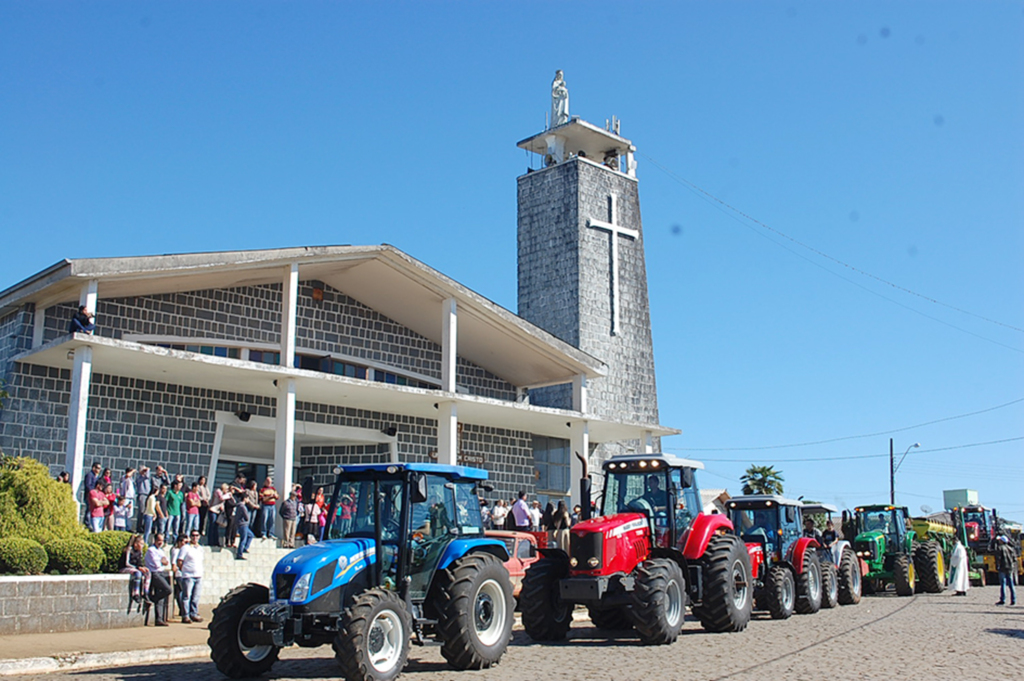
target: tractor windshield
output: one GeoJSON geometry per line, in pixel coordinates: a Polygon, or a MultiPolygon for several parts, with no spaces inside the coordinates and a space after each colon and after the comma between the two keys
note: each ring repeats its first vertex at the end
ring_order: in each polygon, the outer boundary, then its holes
{"type": "MultiPolygon", "coordinates": [[[[337,481],[329,510],[325,512],[328,529],[324,534],[325,538],[338,539],[349,537],[374,537],[374,507],[373,496],[375,481],[371,479],[346,479],[340,476],[337,481]]],[[[393,541],[398,540],[403,499],[403,483],[401,479],[382,479],[378,481],[382,497],[381,516],[382,539],[393,541]]]]}
{"type": "Polygon", "coordinates": [[[891,533],[893,529],[893,523],[890,511],[883,510],[875,512],[869,510],[860,514],[862,532],[873,531],[878,531],[887,534],[891,533]]]}
{"type": "Polygon", "coordinates": [[[642,512],[654,520],[658,546],[668,546],[672,544],[702,509],[699,500],[699,492],[695,484],[684,488],[680,468],[675,468],[656,472],[637,472],[607,473],[601,513],[606,515],[624,512],[642,512]],[[668,536],[670,511],[674,516],[676,538],[668,536]]]}
{"type": "Polygon", "coordinates": [[[737,533],[745,543],[755,542],[764,544],[766,551],[772,553],[776,551],[779,534],[778,507],[751,508],[742,508],[730,507],[729,515],[737,533]]]}

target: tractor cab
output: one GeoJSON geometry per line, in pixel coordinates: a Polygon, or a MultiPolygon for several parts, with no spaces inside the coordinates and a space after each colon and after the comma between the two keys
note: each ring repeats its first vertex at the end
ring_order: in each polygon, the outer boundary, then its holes
{"type": "Polygon", "coordinates": [[[909,552],[908,533],[909,514],[906,508],[889,505],[862,506],[856,509],[856,529],[857,533],[855,544],[859,556],[866,559],[879,556],[888,552],[891,553],[895,547],[907,546],[909,552]]]}
{"type": "Polygon", "coordinates": [[[727,504],[729,516],[737,533],[746,544],[761,544],[768,563],[782,559],[802,534],[801,502],[776,495],[748,495],[731,498],[727,504]]]}
{"type": "Polygon", "coordinates": [[[605,463],[605,485],[601,509],[603,516],[625,513],[643,513],[648,520],[655,545],[664,548],[676,546],[693,519],[702,511],[694,470],[703,467],[702,463],[664,455],[656,456],[619,456],[605,463]]]}
{"type": "MultiPolygon", "coordinates": [[[[982,506],[972,505],[959,508],[962,513],[962,521],[968,544],[973,549],[984,549],[997,534],[994,524],[994,513],[982,506]]],[[[956,517],[956,509],[954,509],[954,517],[956,517]]]]}
{"type": "Polygon", "coordinates": [[[789,618],[794,612],[809,613],[817,612],[824,602],[826,608],[835,605],[836,581],[835,567],[830,562],[823,564],[818,555],[820,544],[815,538],[803,536],[801,502],[776,495],[745,495],[731,498],[727,504],[729,519],[736,533],[746,546],[751,562],[757,609],[766,609],[775,620],[789,618]],[[823,599],[823,585],[828,594],[828,599],[823,599]]]}

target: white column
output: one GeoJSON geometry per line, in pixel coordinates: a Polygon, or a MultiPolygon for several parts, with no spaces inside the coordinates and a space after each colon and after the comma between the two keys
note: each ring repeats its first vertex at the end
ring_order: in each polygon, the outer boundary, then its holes
{"type": "Polygon", "coordinates": [[[216,478],[216,471],[219,460],[220,451],[223,441],[224,425],[218,422],[216,426],[215,436],[210,463],[209,465],[207,478],[209,487],[213,485],[216,478]]]}
{"type": "Polygon", "coordinates": [[[441,389],[446,392],[456,392],[457,342],[457,302],[455,298],[446,298],[442,304],[442,384],[441,389]]]}
{"type": "Polygon", "coordinates": [[[34,312],[33,325],[33,331],[32,348],[38,348],[43,344],[45,327],[45,308],[37,307],[34,312]]]}
{"type": "Polygon", "coordinates": [[[296,343],[295,335],[297,315],[297,297],[299,278],[299,270],[298,263],[293,263],[285,268],[282,291],[282,301],[280,339],[280,366],[294,367],[296,343]]]}
{"type": "Polygon", "coordinates": [[[458,435],[458,427],[457,404],[454,400],[438,403],[439,414],[438,419],[438,441],[437,462],[442,464],[457,465],[458,435]]]}
{"type": "Polygon", "coordinates": [[[579,374],[573,378],[572,389],[572,406],[573,410],[586,414],[588,409],[587,400],[587,378],[585,374],[579,374]]]}
{"type": "Polygon", "coordinates": [[[651,431],[644,431],[644,452],[649,455],[654,453],[653,440],[653,435],[651,431]]]}
{"type": "Polygon", "coordinates": [[[393,437],[388,443],[389,455],[389,463],[399,463],[398,448],[397,437],[393,437]]]}
{"type": "Polygon", "coordinates": [[[88,407],[92,368],[92,348],[86,345],[75,349],[70,398],[68,408],[68,430],[65,466],[71,477],[71,482],[77,503],[77,494],[83,482],[84,474],[83,469],[88,407]]]}
{"type": "MultiPolygon", "coordinates": [[[[96,309],[98,298],[98,280],[89,280],[82,288],[80,295],[79,304],[84,305],[87,309],[95,314],[98,314],[96,309]]],[[[99,322],[98,315],[94,322],[99,322]]]]}
{"type": "MultiPolygon", "coordinates": [[[[275,454],[274,463],[274,484],[280,496],[279,504],[288,498],[293,482],[295,427],[296,387],[295,378],[280,379],[276,401],[275,454]]],[[[279,516],[275,516],[275,526],[278,530],[277,535],[281,538],[283,530],[279,516]]]]}

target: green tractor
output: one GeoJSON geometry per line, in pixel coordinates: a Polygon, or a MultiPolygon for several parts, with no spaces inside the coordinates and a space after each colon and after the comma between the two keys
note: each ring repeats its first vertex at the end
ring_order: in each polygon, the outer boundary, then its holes
{"type": "Polygon", "coordinates": [[[911,596],[918,590],[931,593],[938,593],[944,590],[947,578],[946,565],[954,531],[952,527],[929,521],[911,520],[906,508],[889,505],[859,506],[849,523],[855,537],[854,550],[867,569],[864,579],[864,591],[868,593],[884,591],[888,583],[893,583],[897,596],[911,596]]]}

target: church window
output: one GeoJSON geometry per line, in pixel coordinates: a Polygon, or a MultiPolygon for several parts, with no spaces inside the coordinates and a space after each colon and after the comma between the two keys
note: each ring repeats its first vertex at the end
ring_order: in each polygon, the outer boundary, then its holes
{"type": "Polygon", "coordinates": [[[543,503],[567,499],[571,487],[570,462],[570,445],[569,440],[542,436],[533,436],[533,442],[534,464],[536,472],[536,493],[539,500],[543,503]]]}

